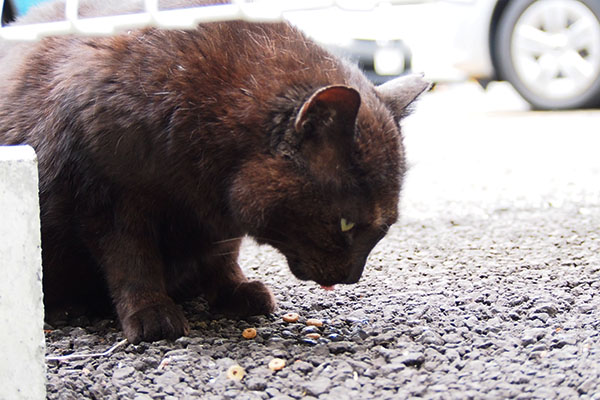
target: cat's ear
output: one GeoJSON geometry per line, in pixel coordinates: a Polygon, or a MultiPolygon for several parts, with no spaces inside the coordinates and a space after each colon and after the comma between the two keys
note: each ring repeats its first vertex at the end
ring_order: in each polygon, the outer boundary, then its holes
{"type": "Polygon", "coordinates": [[[355,136],[356,121],[361,102],[361,98],[358,92],[351,87],[339,85],[332,85],[317,90],[301,106],[295,119],[294,128],[296,139],[299,140],[298,151],[299,158],[317,181],[325,185],[339,186],[344,183],[344,171],[348,170],[350,162],[349,157],[355,136]]]}
{"type": "Polygon", "coordinates": [[[392,113],[397,121],[410,114],[410,105],[420,95],[431,87],[431,83],[425,80],[422,74],[409,74],[386,82],[376,87],[377,93],[392,113]]]}
{"type": "Polygon", "coordinates": [[[308,121],[312,118],[318,119],[322,118],[326,115],[331,118],[328,122],[341,127],[354,127],[361,101],[359,93],[354,89],[350,87],[341,85],[332,85],[320,89],[313,93],[310,98],[303,103],[296,117],[294,127],[297,132],[301,132],[308,121]]]}

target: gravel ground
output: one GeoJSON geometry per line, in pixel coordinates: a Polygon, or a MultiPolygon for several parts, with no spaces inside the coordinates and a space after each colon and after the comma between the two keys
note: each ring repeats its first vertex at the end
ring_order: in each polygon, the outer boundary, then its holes
{"type": "Polygon", "coordinates": [[[600,399],[600,158],[596,155],[600,145],[598,112],[552,113],[539,114],[503,109],[505,102],[462,87],[439,88],[424,98],[415,115],[406,121],[406,140],[411,168],[402,199],[402,219],[373,251],[360,284],[338,287],[331,292],[293,278],[281,256],[269,247],[259,247],[249,240],[244,245],[241,262],[249,277],[261,279],[271,287],[280,305],[275,315],[236,321],[209,314],[202,300],[183,305],[192,327],[191,335],[173,342],[126,344],[115,320],[68,319],[47,329],[47,356],[101,354],[116,345],[109,353],[84,358],[48,359],[48,399],[221,399],[225,398],[246,399],[403,399],[411,397],[433,399],[573,399],[600,399]],[[286,361],[282,370],[271,371],[269,363],[274,357],[286,361]],[[290,311],[300,314],[299,322],[284,322],[281,317],[290,311]],[[258,330],[255,339],[244,339],[241,332],[250,326],[258,330]],[[309,317],[322,320],[322,327],[307,326],[309,317]],[[227,370],[236,365],[244,369],[231,378],[227,370]]]}

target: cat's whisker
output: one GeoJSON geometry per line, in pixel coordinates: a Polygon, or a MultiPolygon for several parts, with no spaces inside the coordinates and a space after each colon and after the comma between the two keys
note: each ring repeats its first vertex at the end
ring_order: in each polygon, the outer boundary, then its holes
{"type": "Polygon", "coordinates": [[[378,228],[378,231],[384,234],[387,234],[392,225],[386,224],[384,224],[378,228]]]}
{"type": "Polygon", "coordinates": [[[219,257],[223,257],[233,255],[235,255],[239,253],[236,251],[232,251],[230,252],[216,253],[215,256],[219,257]]]}
{"type": "Polygon", "coordinates": [[[237,237],[226,239],[215,241],[211,243],[214,245],[215,245],[227,243],[235,241],[241,240],[245,237],[244,236],[241,236],[237,237]]]}
{"type": "Polygon", "coordinates": [[[285,241],[259,236],[253,236],[253,238],[259,241],[265,242],[268,243],[275,243],[277,244],[286,246],[288,244],[285,240],[290,241],[288,237],[283,232],[279,232],[275,230],[271,230],[271,231],[279,236],[281,236],[284,240],[285,241]]]}

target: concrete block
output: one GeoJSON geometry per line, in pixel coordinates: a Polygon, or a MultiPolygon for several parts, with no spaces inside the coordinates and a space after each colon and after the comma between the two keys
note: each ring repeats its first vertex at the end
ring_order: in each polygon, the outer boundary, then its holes
{"type": "Polygon", "coordinates": [[[43,321],[44,317],[42,287],[41,242],[39,208],[37,159],[34,150],[28,146],[0,146],[0,396],[1,400],[36,399],[45,399],[45,342],[43,330],[43,321]]]}

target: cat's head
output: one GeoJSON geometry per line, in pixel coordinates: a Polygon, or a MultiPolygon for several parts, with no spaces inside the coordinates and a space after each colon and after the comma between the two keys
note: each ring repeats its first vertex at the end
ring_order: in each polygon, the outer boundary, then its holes
{"type": "Polygon", "coordinates": [[[339,283],[354,283],[359,280],[369,253],[397,219],[399,194],[405,169],[404,154],[399,126],[410,105],[430,85],[419,75],[410,75],[373,88],[369,87],[360,91],[350,86],[342,85],[326,86],[313,90],[298,102],[294,93],[281,99],[272,116],[271,137],[266,150],[247,160],[233,182],[230,194],[231,206],[241,224],[258,242],[270,244],[284,254],[294,275],[303,280],[312,280],[323,286],[329,286],[339,283]]]}

